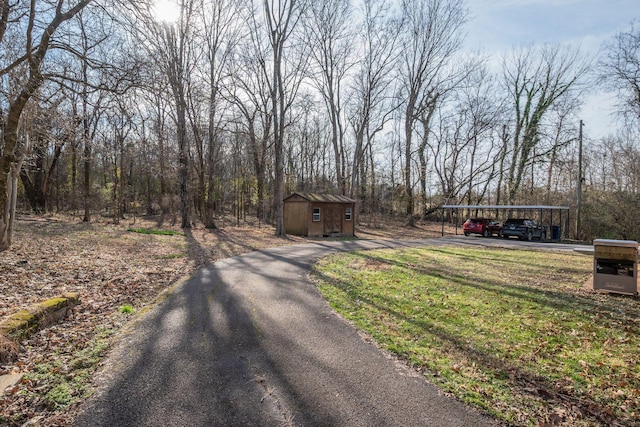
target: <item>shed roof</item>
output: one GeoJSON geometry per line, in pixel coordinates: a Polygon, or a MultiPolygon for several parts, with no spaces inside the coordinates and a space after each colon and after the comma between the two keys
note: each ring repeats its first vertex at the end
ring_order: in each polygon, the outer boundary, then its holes
{"type": "Polygon", "coordinates": [[[285,201],[290,198],[296,196],[300,197],[311,202],[316,202],[339,203],[356,203],[357,201],[346,196],[329,194],[309,193],[295,192],[290,195],[284,199],[285,201]]]}

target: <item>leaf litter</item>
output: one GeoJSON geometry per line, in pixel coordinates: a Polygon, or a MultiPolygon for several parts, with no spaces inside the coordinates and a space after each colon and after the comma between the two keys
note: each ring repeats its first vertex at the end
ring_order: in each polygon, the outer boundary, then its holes
{"type": "MultiPolygon", "coordinates": [[[[17,220],[13,246],[0,254],[0,319],[36,303],[69,292],[79,292],[80,303],[66,319],[38,332],[22,342],[18,360],[6,365],[0,365],[0,374],[25,373],[21,382],[0,396],[0,426],[15,426],[27,423],[38,425],[68,425],[72,423],[75,407],[91,392],[90,377],[108,346],[108,338],[131,318],[118,310],[122,305],[130,305],[137,310],[153,302],[158,294],[177,280],[209,262],[261,248],[302,242],[301,238],[278,239],[270,227],[231,227],[221,230],[191,229],[184,235],[141,234],[127,231],[129,220],[118,226],[108,222],[87,224],[70,217],[50,216],[46,217],[24,217],[17,220]]],[[[137,219],[136,227],[157,228],[157,222],[137,219]]]]}
{"type": "MultiPolygon", "coordinates": [[[[16,222],[13,246],[0,254],[0,319],[38,302],[70,292],[79,292],[80,303],[67,318],[38,332],[22,342],[18,361],[0,366],[0,375],[24,373],[22,381],[8,390],[0,390],[0,426],[19,426],[23,425],[56,426],[72,425],[78,405],[92,393],[91,377],[108,351],[110,338],[131,319],[130,315],[121,313],[120,306],[129,305],[136,311],[152,303],[158,294],[178,280],[210,262],[264,248],[302,243],[309,240],[297,236],[276,237],[272,226],[222,217],[218,223],[219,229],[210,230],[199,227],[185,231],[154,218],[140,218],[121,220],[117,226],[112,219],[100,218],[90,223],[82,223],[78,217],[56,215],[19,217],[16,222]],[[172,232],[139,232],[146,229],[172,232]]],[[[358,229],[358,237],[376,239],[433,237],[440,234],[440,224],[425,223],[409,229],[387,221],[370,225],[361,220],[358,229]]]]}

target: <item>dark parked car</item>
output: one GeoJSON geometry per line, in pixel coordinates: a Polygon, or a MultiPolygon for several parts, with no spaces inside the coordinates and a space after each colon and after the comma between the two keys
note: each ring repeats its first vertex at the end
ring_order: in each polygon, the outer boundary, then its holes
{"type": "Polygon", "coordinates": [[[463,225],[463,231],[465,236],[469,236],[471,234],[479,234],[485,237],[496,235],[501,236],[502,227],[500,223],[494,220],[486,218],[469,218],[463,225]]]}
{"type": "Polygon", "coordinates": [[[505,221],[503,225],[502,234],[504,238],[508,238],[512,236],[518,237],[521,241],[525,239],[529,241],[533,240],[534,238],[542,240],[542,239],[546,238],[546,227],[537,223],[536,221],[530,219],[516,218],[510,218],[505,221]]]}

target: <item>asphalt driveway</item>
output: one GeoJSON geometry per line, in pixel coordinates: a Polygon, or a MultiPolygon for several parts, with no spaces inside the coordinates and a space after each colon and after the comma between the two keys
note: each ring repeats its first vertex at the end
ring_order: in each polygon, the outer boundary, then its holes
{"type": "Polygon", "coordinates": [[[453,398],[444,395],[418,375],[378,349],[331,309],[307,278],[312,261],[331,252],[444,243],[441,239],[424,241],[369,241],[323,242],[258,251],[217,262],[205,268],[177,287],[167,298],[130,329],[119,342],[98,378],[99,392],[86,402],[76,422],[78,426],[453,426],[489,426],[492,421],[453,398]]]}

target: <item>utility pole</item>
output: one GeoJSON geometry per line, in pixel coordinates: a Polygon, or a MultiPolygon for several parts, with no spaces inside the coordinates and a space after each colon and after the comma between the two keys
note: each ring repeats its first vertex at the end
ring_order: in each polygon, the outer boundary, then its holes
{"type": "Polygon", "coordinates": [[[583,131],[584,122],[580,119],[579,130],[579,134],[578,141],[579,145],[578,150],[578,171],[577,194],[577,201],[576,224],[576,231],[575,236],[576,240],[580,240],[581,232],[581,213],[582,195],[582,191],[583,171],[582,171],[583,131]]]}

